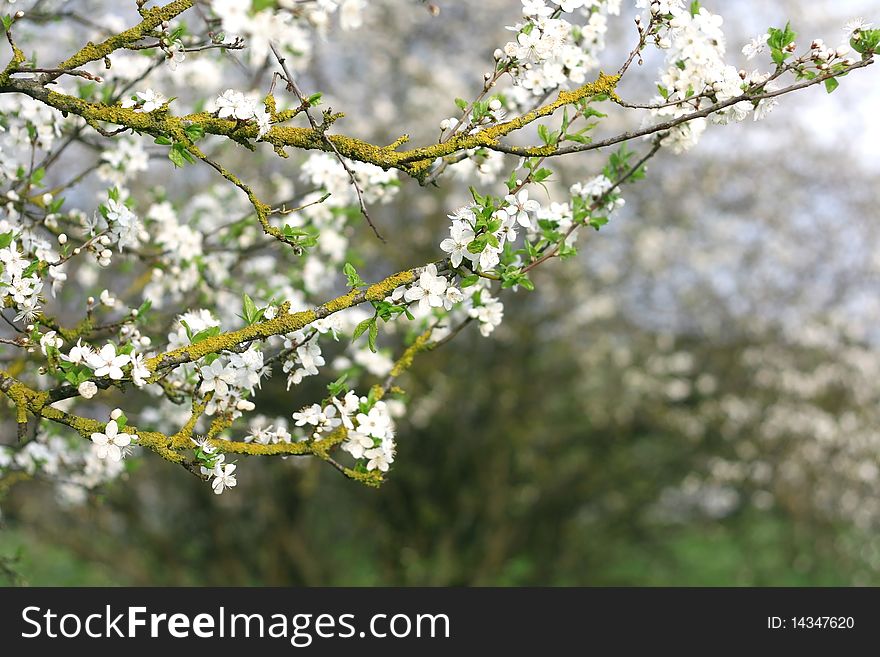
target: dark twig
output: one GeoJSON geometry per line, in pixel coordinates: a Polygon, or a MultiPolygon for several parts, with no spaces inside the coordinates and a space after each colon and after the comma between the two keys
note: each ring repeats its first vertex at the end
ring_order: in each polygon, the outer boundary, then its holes
{"type": "Polygon", "coordinates": [[[370,216],[364,200],[364,195],[354,172],[339,152],[335,145],[326,134],[326,125],[319,125],[309,111],[309,103],[293,77],[286,64],[286,60],[279,52],[274,43],[270,42],[270,47],[283,72],[287,90],[295,94],[304,109],[307,118],[313,130],[320,132],[324,141],[333,152],[348,175],[357,195],[360,211],[378,239],[384,242],[388,242],[379,232],[370,216]]]}

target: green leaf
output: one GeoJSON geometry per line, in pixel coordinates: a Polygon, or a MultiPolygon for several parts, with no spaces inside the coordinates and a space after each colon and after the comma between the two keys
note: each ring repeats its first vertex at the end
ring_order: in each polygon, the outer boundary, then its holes
{"type": "Polygon", "coordinates": [[[25,278],[29,277],[36,272],[40,265],[40,260],[34,260],[23,272],[21,276],[25,278]]]}
{"type": "MultiPolygon", "coordinates": [[[[797,35],[791,28],[788,22],[784,29],[772,28],[768,28],[768,38],[767,43],[771,48],[771,50],[782,50],[787,46],[794,41],[797,35]]],[[[783,59],[789,55],[787,53],[783,55],[783,59]]],[[[773,61],[776,61],[775,56],[773,61]]]]}
{"type": "Polygon", "coordinates": [[[824,83],[827,93],[831,93],[838,88],[839,84],[838,80],[835,78],[829,78],[824,81],[824,83]]]}
{"type": "Polygon", "coordinates": [[[205,329],[197,333],[191,337],[191,343],[196,344],[209,338],[219,335],[220,331],[220,326],[213,326],[205,329]]]}
{"type": "Polygon", "coordinates": [[[485,248],[488,241],[487,234],[483,233],[475,238],[470,244],[469,242],[467,249],[469,253],[476,254],[481,253],[485,248]]]}
{"type": "Polygon", "coordinates": [[[176,168],[180,168],[186,165],[186,161],[183,155],[179,149],[173,147],[169,152],[168,156],[176,168]]]}
{"type": "Polygon", "coordinates": [[[872,54],[877,50],[880,43],[880,29],[872,30],[860,30],[858,39],[850,38],[850,44],[854,50],[864,56],[872,54]]]}
{"type": "Polygon", "coordinates": [[[331,396],[337,396],[342,393],[347,391],[348,387],[345,383],[348,377],[348,373],[344,373],[338,378],[327,385],[327,389],[331,396]]]}
{"type": "Polygon", "coordinates": [[[371,317],[360,322],[355,328],[352,335],[352,341],[353,341],[360,337],[371,325],[375,321],[375,317],[371,317]]]}
{"type": "Polygon", "coordinates": [[[602,226],[606,225],[610,220],[606,217],[592,217],[588,222],[591,227],[598,231],[602,226]]]}
{"type": "Polygon", "coordinates": [[[39,167],[32,173],[30,179],[32,184],[42,187],[43,185],[43,180],[46,173],[44,167],[39,167]]]}
{"type": "Polygon", "coordinates": [[[591,143],[592,139],[586,136],[579,134],[569,134],[564,137],[565,140],[572,141],[579,143],[586,144],[591,143]]]}
{"type": "Polygon", "coordinates": [[[511,173],[507,181],[506,180],[506,185],[508,189],[511,193],[517,185],[517,173],[515,168],[511,173]]]}
{"type": "Polygon", "coordinates": [[[551,132],[545,125],[539,125],[537,129],[539,136],[545,145],[554,145],[556,142],[557,133],[555,131],[551,132]]]}
{"type": "Polygon", "coordinates": [[[456,106],[463,111],[467,108],[468,104],[464,99],[460,98],[455,98],[454,102],[455,102],[456,106]]]}
{"type": "Polygon", "coordinates": [[[254,323],[258,311],[255,304],[249,295],[245,293],[243,296],[243,311],[244,315],[243,319],[250,325],[254,323]]]}
{"type": "Polygon", "coordinates": [[[533,179],[536,183],[540,183],[545,180],[551,176],[553,172],[549,169],[545,168],[541,168],[532,175],[533,179]]]}
{"type": "Polygon", "coordinates": [[[349,288],[354,288],[362,286],[366,284],[364,280],[360,277],[355,268],[351,263],[346,262],[343,268],[343,272],[347,279],[347,284],[349,288]]]}
{"type": "Polygon", "coordinates": [[[171,147],[169,154],[169,159],[174,163],[175,167],[183,167],[187,163],[191,163],[195,162],[195,159],[186,146],[179,142],[175,142],[171,147]]]}
{"type": "MultiPolygon", "coordinates": [[[[592,117],[601,118],[606,118],[607,114],[603,113],[596,109],[591,106],[588,106],[583,109],[582,113],[584,118],[587,119],[592,117]]],[[[596,126],[595,122],[592,126],[596,126]]]]}
{"type": "Polygon", "coordinates": [[[13,239],[13,232],[9,230],[8,232],[0,234],[0,248],[4,248],[8,247],[11,243],[13,239]]]}
{"type": "Polygon", "coordinates": [[[376,341],[378,334],[378,324],[374,319],[369,328],[368,343],[370,350],[375,354],[377,350],[376,345],[376,341]]]}
{"type": "Polygon", "coordinates": [[[191,124],[185,128],[185,132],[187,136],[191,141],[195,142],[199,140],[204,137],[205,133],[204,127],[199,124],[191,124]]]}

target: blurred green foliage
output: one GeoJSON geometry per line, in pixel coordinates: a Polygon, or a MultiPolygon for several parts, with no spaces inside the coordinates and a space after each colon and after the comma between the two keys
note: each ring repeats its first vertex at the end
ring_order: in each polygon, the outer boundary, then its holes
{"type": "MultiPolygon", "coordinates": [[[[835,525],[806,512],[778,507],[762,510],[746,505],[721,518],[663,519],[654,506],[664,490],[698,465],[705,452],[719,449],[716,444],[697,445],[663,426],[662,410],[648,399],[623,419],[599,424],[572,410],[583,406],[583,389],[574,379],[583,376],[564,345],[538,339],[523,321],[521,341],[485,340],[473,334],[423,358],[406,384],[416,400],[430,389],[443,411],[435,414],[414,406],[416,424],[401,425],[400,451],[393,476],[379,491],[363,490],[313,461],[249,460],[234,494],[216,498],[204,484],[151,458],[140,470],[79,509],[59,509],[44,485],[26,483],[13,490],[0,540],[0,555],[21,557],[8,565],[30,585],[155,585],[839,585],[880,582],[848,556],[847,546],[863,540],[851,526],[835,525]]],[[[282,411],[291,403],[284,390],[267,391],[282,411]]],[[[616,374],[611,366],[602,376],[613,394],[616,374]]],[[[517,309],[528,319],[528,307],[517,309]]]]}

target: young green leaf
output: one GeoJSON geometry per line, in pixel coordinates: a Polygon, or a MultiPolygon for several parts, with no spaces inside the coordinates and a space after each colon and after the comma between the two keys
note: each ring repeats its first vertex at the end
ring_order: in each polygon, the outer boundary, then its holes
{"type": "Polygon", "coordinates": [[[355,328],[352,335],[352,342],[358,339],[371,325],[375,320],[375,316],[364,320],[359,323],[355,328]]]}
{"type": "Polygon", "coordinates": [[[368,341],[369,348],[374,354],[377,351],[376,344],[378,333],[378,323],[374,318],[369,328],[368,341]]]}

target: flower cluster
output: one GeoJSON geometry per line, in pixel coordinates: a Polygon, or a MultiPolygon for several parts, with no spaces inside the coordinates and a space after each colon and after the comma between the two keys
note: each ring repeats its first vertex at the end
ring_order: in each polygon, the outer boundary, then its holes
{"type": "Polygon", "coordinates": [[[284,347],[291,354],[285,359],[282,370],[288,374],[287,389],[294,385],[298,385],[304,377],[317,375],[320,367],[326,364],[322,354],[321,347],[316,339],[307,339],[305,333],[301,331],[297,331],[285,339],[284,347]]]}
{"type": "Polygon", "coordinates": [[[343,398],[332,397],[326,405],[313,404],[293,414],[296,426],[304,429],[308,432],[302,439],[320,440],[328,437],[333,431],[344,430],[346,439],[340,447],[363,464],[367,471],[378,470],[386,473],[394,460],[395,448],[395,428],[389,404],[381,400],[373,400],[366,396],[359,396],[350,390],[343,398]]]}
{"type": "Polygon", "coordinates": [[[0,290],[2,290],[4,307],[8,305],[13,305],[17,309],[16,321],[24,320],[29,322],[33,320],[40,308],[40,296],[43,286],[42,280],[35,272],[31,262],[22,257],[11,231],[0,235],[0,240],[7,242],[6,246],[0,249],[0,290]]]}
{"type": "Polygon", "coordinates": [[[224,490],[235,487],[238,481],[235,474],[236,464],[225,462],[225,455],[220,453],[206,438],[200,439],[192,439],[196,454],[196,460],[200,467],[200,473],[206,480],[210,481],[214,494],[218,495],[222,494],[224,490]]]}
{"type": "Polygon", "coordinates": [[[437,266],[432,263],[425,267],[416,282],[407,287],[400,287],[394,290],[390,298],[393,301],[403,300],[409,303],[418,301],[418,308],[423,313],[429,313],[431,309],[436,308],[452,309],[453,305],[462,301],[463,296],[460,290],[450,284],[446,277],[438,274],[437,266]]]}
{"type": "Polygon", "coordinates": [[[254,393],[254,389],[259,385],[261,377],[264,373],[264,357],[263,352],[251,345],[245,352],[232,354],[228,357],[214,358],[209,364],[199,365],[198,370],[201,381],[197,392],[204,397],[210,396],[204,412],[209,416],[219,413],[229,413],[237,417],[243,411],[253,410],[254,404],[246,398],[254,393]]]}
{"type": "Polygon", "coordinates": [[[569,0],[551,3],[543,0],[523,0],[523,21],[509,28],[516,33],[516,38],[495,53],[495,58],[511,70],[515,84],[508,97],[510,109],[526,110],[551,91],[569,83],[582,84],[586,81],[588,73],[597,68],[598,62],[597,56],[605,46],[604,38],[607,31],[607,15],[619,15],[621,0],[569,0]],[[576,12],[583,18],[583,23],[567,15],[576,12]]]}
{"type": "Polygon", "coordinates": [[[228,89],[215,99],[216,111],[219,118],[227,118],[243,122],[254,121],[258,127],[258,137],[262,137],[269,130],[271,117],[264,107],[254,98],[232,89],[228,89]]]}
{"type": "Polygon", "coordinates": [[[286,443],[292,442],[293,437],[289,430],[287,418],[282,417],[276,418],[271,423],[264,415],[257,415],[249,420],[249,432],[244,438],[244,442],[251,442],[265,445],[269,444],[286,443]]]}
{"type": "Polygon", "coordinates": [[[80,377],[67,378],[71,382],[78,382],[79,392],[88,399],[94,396],[98,390],[95,384],[87,379],[81,381],[83,369],[76,367],[81,365],[91,370],[91,376],[97,378],[105,377],[112,381],[119,381],[128,376],[137,387],[144,387],[151,372],[146,366],[143,354],[134,352],[134,343],[120,349],[112,343],[106,344],[97,351],[80,340],[65,354],[60,355],[62,368],[72,373],[80,372],[80,377]],[[123,372],[127,368],[129,372],[123,372]]]}

